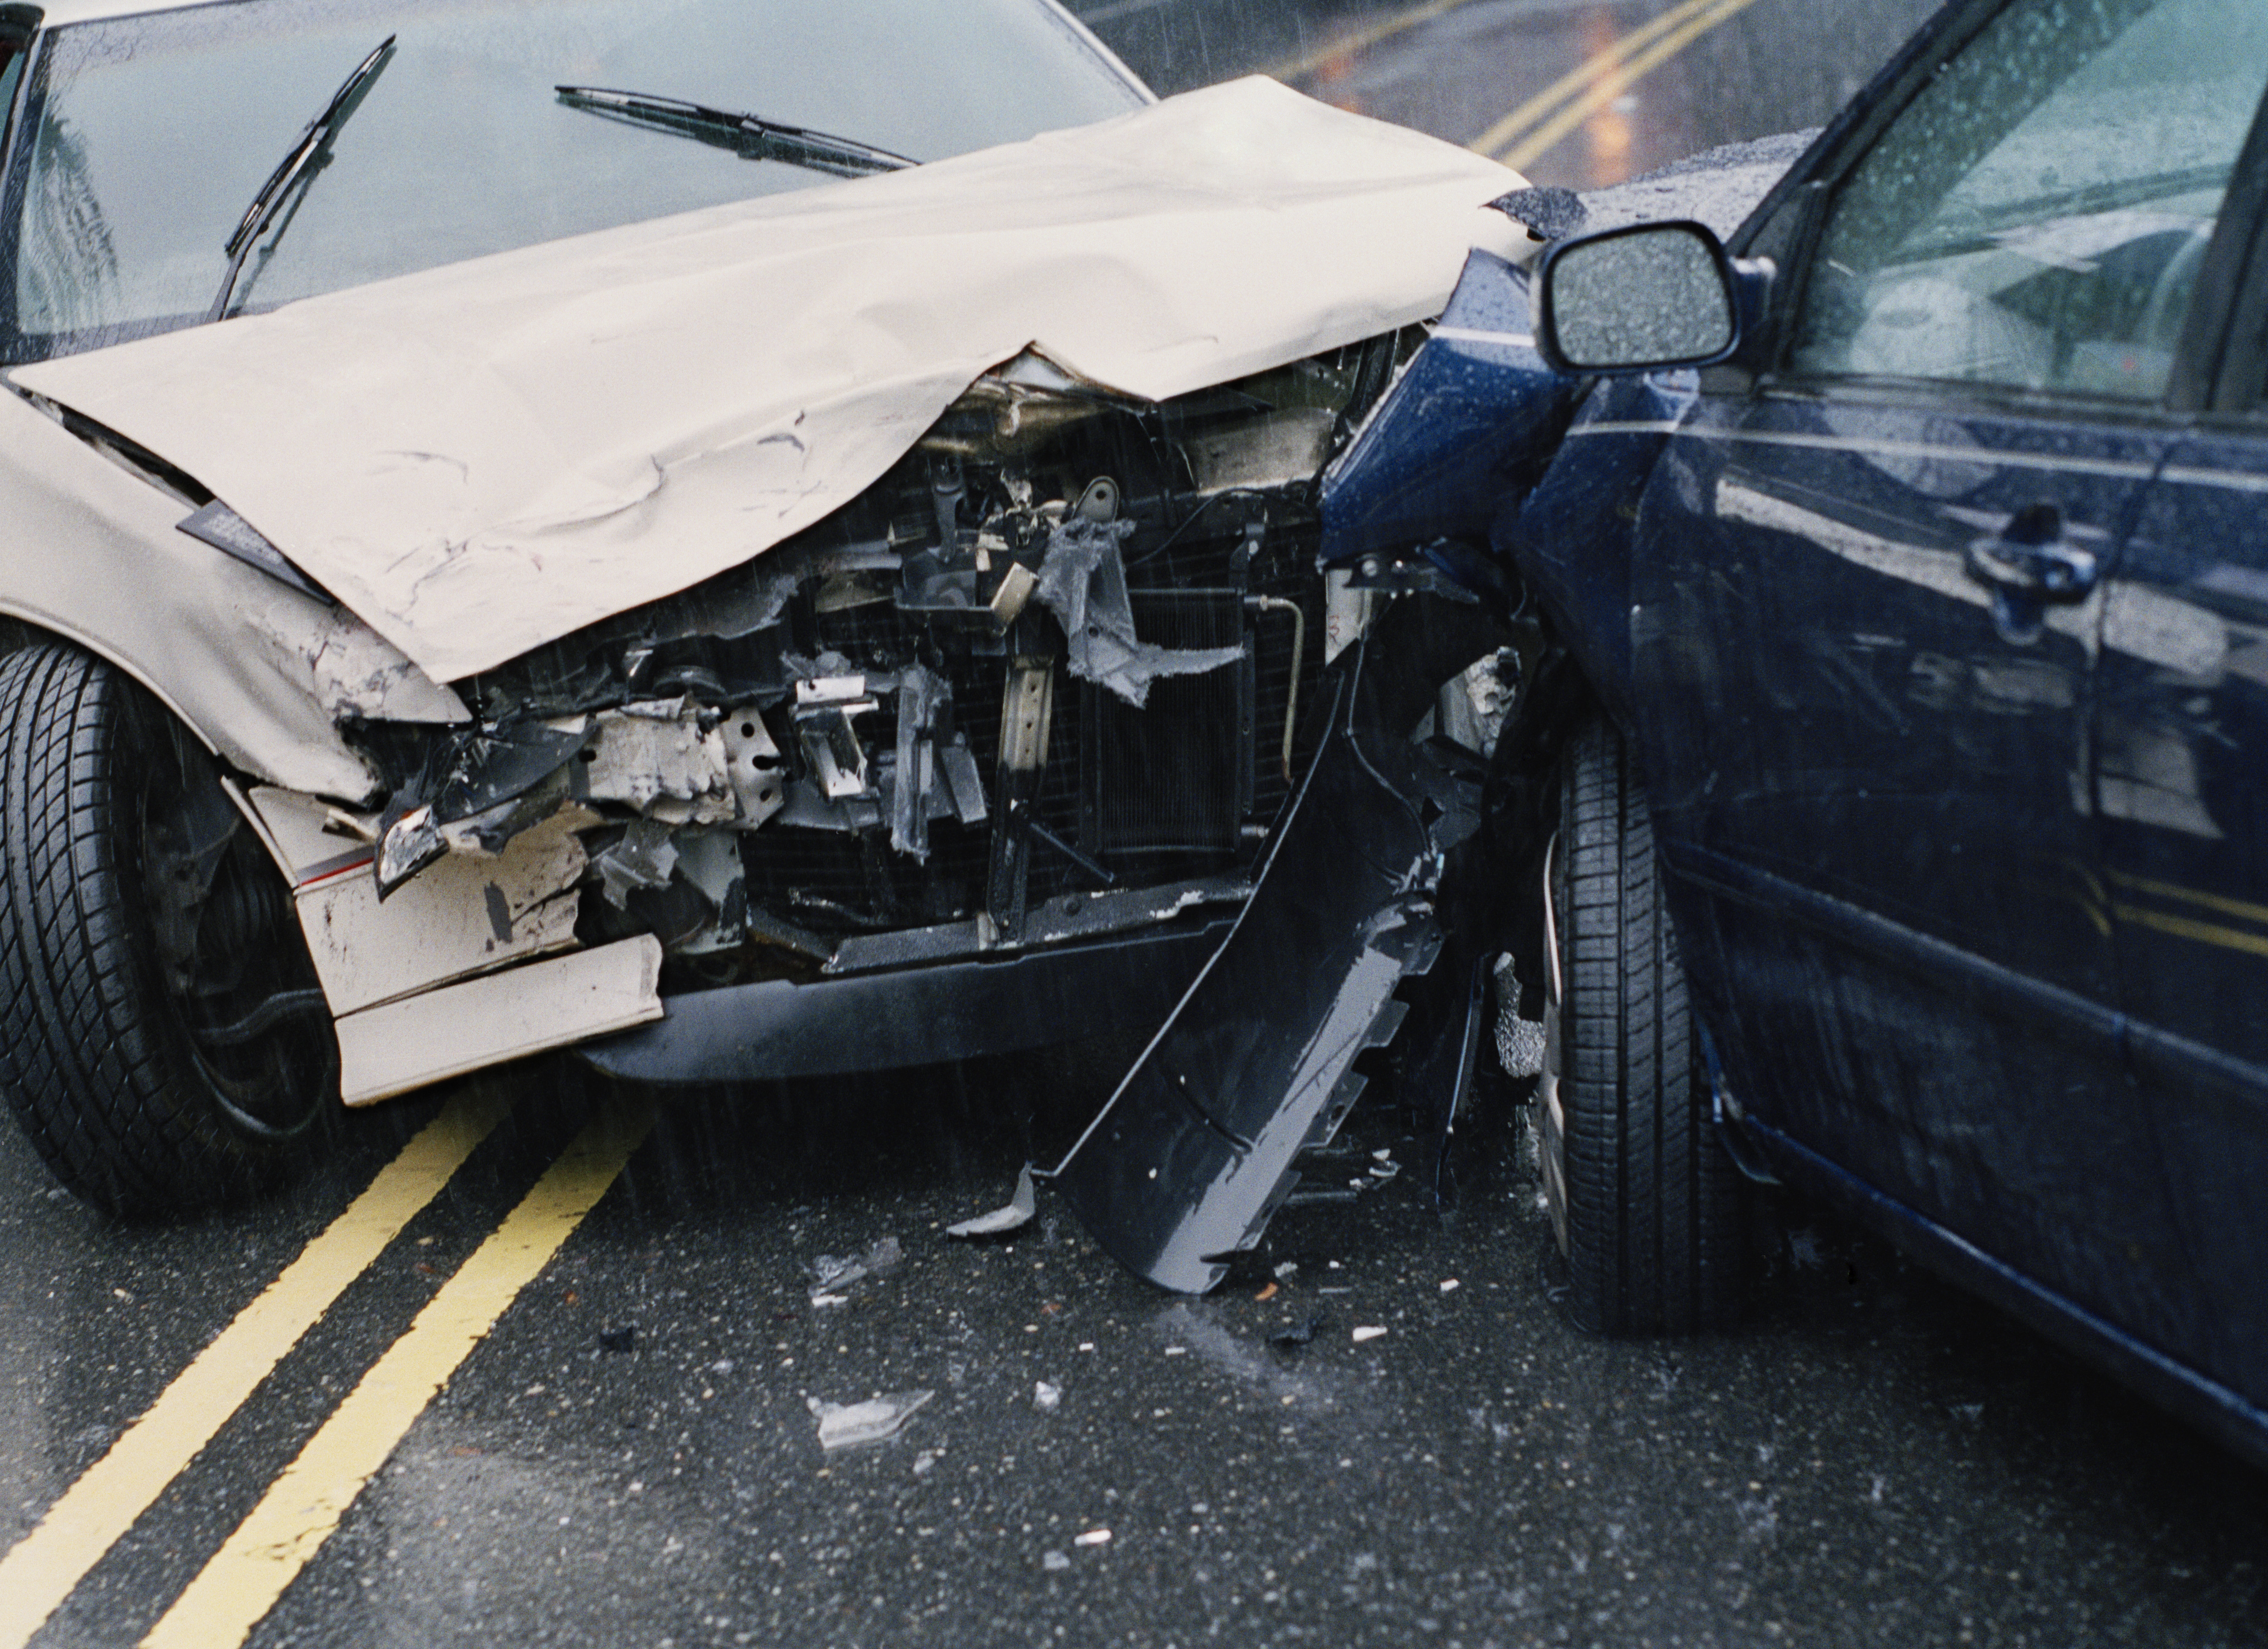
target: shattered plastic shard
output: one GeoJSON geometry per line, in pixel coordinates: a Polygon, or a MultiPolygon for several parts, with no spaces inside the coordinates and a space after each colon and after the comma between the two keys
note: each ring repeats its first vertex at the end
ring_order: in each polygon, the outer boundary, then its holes
{"type": "Polygon", "coordinates": [[[1363,1326],[1354,1328],[1351,1332],[1353,1343],[1361,1343],[1385,1336],[1388,1329],[1381,1326],[1363,1326]]]}
{"type": "Polygon", "coordinates": [[[947,1227],[948,1237],[965,1238],[997,1234],[1020,1228],[1034,1218],[1035,1211],[1035,1189],[1030,1164],[1021,1169],[1012,1201],[1002,1207],[947,1227]]]}
{"type": "Polygon", "coordinates": [[[895,1269],[902,1260],[902,1247],[894,1235],[879,1238],[859,1256],[844,1256],[821,1254],[808,1266],[813,1277],[810,1292],[814,1305],[843,1303],[836,1292],[868,1277],[882,1275],[895,1269]]]}
{"type": "Polygon", "coordinates": [[[1035,1408],[1042,1412],[1053,1412],[1059,1407],[1062,1398],[1062,1388],[1042,1380],[1035,1382],[1034,1400],[1035,1408]]]}
{"type": "Polygon", "coordinates": [[[924,1390],[881,1395],[859,1402],[842,1406],[816,1397],[807,1399],[807,1406],[818,1422],[819,1441],[825,1451],[887,1440],[897,1435],[910,1417],[934,1397],[934,1391],[924,1390]]]}
{"type": "Polygon", "coordinates": [[[1108,1528],[1100,1528],[1084,1532],[1075,1537],[1073,1544],[1081,1546],[1094,1547],[1108,1543],[1112,1538],[1112,1532],[1108,1528]]]}

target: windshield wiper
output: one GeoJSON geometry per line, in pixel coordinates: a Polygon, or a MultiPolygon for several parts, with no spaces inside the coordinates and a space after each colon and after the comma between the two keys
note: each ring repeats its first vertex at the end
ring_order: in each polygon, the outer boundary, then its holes
{"type": "MultiPolygon", "coordinates": [[[[291,210],[277,231],[276,240],[303,202],[314,178],[330,163],[335,138],[394,55],[397,37],[390,35],[352,71],[257,193],[224,249],[231,262],[206,320],[216,322],[225,315],[249,252],[296,188],[291,210]]],[[[272,240],[260,267],[263,269],[276,247],[272,240]]]]}
{"type": "Polygon", "coordinates": [[[634,125],[666,131],[732,151],[749,160],[776,160],[842,177],[855,177],[907,168],[920,164],[906,157],[825,133],[675,99],[590,86],[559,85],[555,88],[561,101],[571,107],[634,125]]]}

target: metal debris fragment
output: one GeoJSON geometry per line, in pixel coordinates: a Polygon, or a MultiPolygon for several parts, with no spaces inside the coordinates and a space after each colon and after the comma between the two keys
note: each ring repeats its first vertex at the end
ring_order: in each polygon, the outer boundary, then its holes
{"type": "Polygon", "coordinates": [[[947,1237],[966,1238],[998,1234],[1020,1228],[1035,1217],[1035,1188],[1029,1163],[1020,1170],[1013,1196],[1006,1205],[947,1227],[947,1237]]]}
{"type": "Polygon", "coordinates": [[[857,1403],[837,1404],[815,1397],[806,1399],[808,1410],[817,1418],[819,1439],[823,1449],[829,1450],[884,1441],[896,1436],[914,1414],[934,1398],[933,1390],[924,1390],[880,1395],[857,1403]]]}
{"type": "Polygon", "coordinates": [[[1072,677],[1097,682],[1138,709],[1145,703],[1152,681],[1162,676],[1203,674],[1238,662],[1245,654],[1241,646],[1205,649],[1170,649],[1142,642],[1137,637],[1120,541],[1133,531],[1132,522],[1098,522],[1079,514],[1053,529],[1039,577],[1037,600],[1057,615],[1068,640],[1067,666],[1072,677]]]}

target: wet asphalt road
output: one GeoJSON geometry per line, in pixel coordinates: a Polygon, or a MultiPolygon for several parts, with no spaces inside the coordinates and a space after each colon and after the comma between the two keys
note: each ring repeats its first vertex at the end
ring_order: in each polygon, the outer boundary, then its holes
{"type": "MultiPolygon", "coordinates": [[[[2002,1317],[1800,1210],[1755,1321],[1740,1333],[1680,1345],[1602,1343],[1562,1325],[1541,1275],[1549,1233],[1515,1153],[1474,1150],[1454,1222],[1432,1211],[1411,1170],[1346,1206],[1288,1211],[1233,1284],[1203,1301],[1166,1298],[1121,1272],[1052,1207],[1013,1239],[956,1244],[939,1227],[1005,1198],[1018,1164],[1078,1113],[1077,1084],[1047,1064],[944,1073],[839,1094],[672,1104],[614,1189],[432,1402],[250,1642],[282,1644],[1005,1645],[1013,1644],[2244,1644],[2268,1635],[2268,1483],[2002,1317]],[[895,1440],[829,1455],[807,1403],[934,1391],[895,1440]],[[903,1260],[814,1306],[809,1267],[888,1237],[903,1260]]],[[[270,1207],[180,1230],[121,1230],[55,1196],[18,1140],[0,1144],[0,1540],[12,1541],[440,1105],[430,1099],[357,1119],[329,1170],[270,1207]]],[[[589,1110],[637,1107],[549,1064],[484,1085],[516,1109],[92,1573],[35,1641],[55,1645],[137,1641],[355,1383],[551,1162],[589,1110]]],[[[1420,1157],[1389,1104],[1350,1123],[1348,1172],[1420,1157]]]]}
{"type": "MultiPolygon", "coordinates": [[[[1108,1644],[2268,1644],[2268,1476],[2240,1465],[2007,1319],[1800,1205],[1783,1208],[1753,1321],[1739,1333],[1688,1343],[1608,1344],[1567,1329],[1549,1302],[1548,1231],[1509,1130],[1470,1130],[1454,1219],[1435,1211],[1416,1170],[1423,1152],[1387,1097],[1357,1110],[1343,1170],[1374,1186],[1351,1204],[1288,1211],[1232,1285],[1204,1301],[1167,1298],[1121,1272],[1054,1206],[1013,1239],[961,1245],[941,1227],[1005,1199],[1020,1162],[1049,1153],[1099,1101],[1101,1060],[994,1064],[856,1086],[670,1101],[626,1168],[431,1399],[394,1393],[404,1430],[370,1482],[292,1572],[255,1550],[241,1567],[284,1588],[252,1644],[962,1645],[1108,1644]],[[933,1392],[895,1440],[828,1454],[808,1403],[933,1392]],[[810,1267],[887,1238],[902,1260],[815,1305],[810,1267]]],[[[471,1262],[593,1116],[637,1119],[644,1103],[549,1062],[350,1118],[337,1152],[302,1187],[258,1208],[180,1227],[120,1228],[62,1197],[13,1131],[0,1133],[0,1548],[15,1547],[198,1354],[438,1116],[509,1106],[509,1114],[240,1403],[198,1417],[202,1450],[102,1555],[32,1641],[45,1645],[136,1643],[214,1561],[282,1475],[471,1262]]],[[[1095,0],[1097,25],[1162,86],[1273,66],[1321,95],[1469,142],[1666,5],[1472,0],[1354,53],[1322,48],[1391,13],[1095,0]]],[[[1590,111],[1526,166],[1538,181],[1604,184],[1705,144],[1817,122],[1924,8],[1756,0],[1590,111]]],[[[170,1614],[184,1641],[239,1642],[219,1612],[170,1614]]]]}

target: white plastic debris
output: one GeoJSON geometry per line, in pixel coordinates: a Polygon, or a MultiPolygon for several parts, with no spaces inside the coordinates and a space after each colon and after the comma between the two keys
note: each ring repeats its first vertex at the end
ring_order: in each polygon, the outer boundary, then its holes
{"type": "Polygon", "coordinates": [[[912,1416],[933,1399],[934,1391],[924,1390],[880,1395],[852,1404],[837,1404],[815,1397],[807,1399],[807,1406],[818,1422],[819,1439],[823,1449],[829,1450],[883,1441],[897,1435],[912,1416]]]}
{"type": "Polygon", "coordinates": [[[1297,1273],[1299,1267],[1297,1262],[1286,1261],[1278,1264],[1274,1269],[1273,1274],[1278,1280],[1286,1279],[1297,1273]]]}
{"type": "Polygon", "coordinates": [[[1386,1336],[1388,1329],[1381,1326],[1360,1326],[1352,1329],[1352,1339],[1357,1344],[1386,1336]]]}
{"type": "Polygon", "coordinates": [[[873,1242],[861,1255],[850,1256],[820,1254],[810,1263],[812,1302],[815,1305],[844,1303],[840,1291],[865,1277],[881,1275],[893,1270],[902,1261],[902,1248],[895,1236],[885,1236],[873,1242]]]}
{"type": "Polygon", "coordinates": [[[1043,1553],[1042,1566],[1044,1570],[1052,1572],[1066,1571],[1071,1567],[1071,1561],[1068,1555],[1058,1550],[1050,1550],[1043,1553]]]}
{"type": "Polygon", "coordinates": [[[947,1227],[946,1233],[949,1237],[966,1238],[998,1234],[1019,1228],[1034,1218],[1035,1209],[1035,1189],[1030,1166],[1027,1164],[1020,1171],[1013,1196],[1006,1205],[947,1227]]]}
{"type": "Polygon", "coordinates": [[[1112,1538],[1112,1533],[1108,1528],[1099,1528],[1083,1532],[1075,1537],[1073,1544],[1085,1547],[1096,1547],[1108,1543],[1112,1538]]]}
{"type": "Polygon", "coordinates": [[[1440,1292],[1445,1294],[1457,1290],[1461,1286],[1459,1279],[1452,1277],[1441,1280],[1439,1285],[1440,1292]]]}
{"type": "Polygon", "coordinates": [[[1042,1413],[1053,1412],[1060,1406],[1063,1394],[1061,1387],[1044,1380],[1035,1382],[1034,1399],[1035,1407],[1042,1413]]]}

